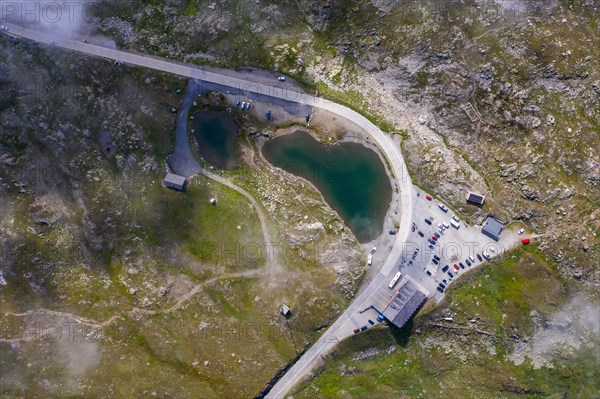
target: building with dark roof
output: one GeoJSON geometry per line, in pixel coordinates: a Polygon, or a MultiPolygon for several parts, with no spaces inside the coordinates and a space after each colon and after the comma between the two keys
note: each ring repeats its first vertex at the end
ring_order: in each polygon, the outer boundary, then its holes
{"type": "Polygon", "coordinates": [[[424,293],[409,279],[398,291],[396,295],[388,305],[383,312],[383,315],[391,322],[399,328],[402,328],[406,323],[419,308],[427,298],[427,295],[424,293]]]}
{"type": "Polygon", "coordinates": [[[488,217],[481,230],[482,233],[495,240],[498,241],[500,237],[500,234],[503,228],[503,224],[494,218],[488,217]]]}
{"type": "Polygon", "coordinates": [[[169,188],[180,191],[185,191],[185,190],[187,186],[187,180],[185,177],[170,173],[168,173],[164,179],[163,182],[164,186],[169,188]]]}
{"type": "Polygon", "coordinates": [[[478,205],[482,205],[484,204],[485,196],[483,195],[471,192],[468,192],[467,196],[466,197],[467,202],[469,202],[478,205]]]}

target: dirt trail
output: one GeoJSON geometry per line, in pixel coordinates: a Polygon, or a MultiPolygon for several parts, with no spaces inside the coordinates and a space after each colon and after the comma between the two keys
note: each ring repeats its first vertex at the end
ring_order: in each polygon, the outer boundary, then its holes
{"type": "MultiPolygon", "coordinates": [[[[39,315],[64,319],[99,330],[107,328],[114,322],[120,318],[137,314],[148,315],[169,314],[179,309],[184,303],[188,301],[200,292],[205,285],[209,284],[221,279],[245,277],[255,277],[261,275],[263,270],[260,268],[236,273],[228,274],[212,278],[194,286],[191,290],[179,297],[174,304],[167,308],[154,310],[135,307],[127,311],[122,311],[114,315],[103,321],[99,321],[70,313],[41,308],[32,310],[22,313],[17,313],[7,312],[4,316],[11,316],[21,318],[25,318],[39,315]]],[[[44,338],[44,334],[39,334],[33,330],[33,334],[23,336],[16,338],[0,338],[0,343],[12,343],[33,341],[44,338]]]]}
{"type": "Polygon", "coordinates": [[[279,246],[274,244],[273,237],[269,234],[269,230],[265,213],[260,205],[251,194],[228,179],[201,167],[191,151],[188,135],[188,116],[189,110],[195,98],[199,95],[206,92],[210,89],[206,84],[195,79],[190,79],[185,94],[180,112],[177,119],[176,128],[176,141],[174,154],[170,157],[169,163],[175,172],[188,178],[196,173],[200,173],[236,191],[249,200],[257,212],[260,222],[266,250],[267,254],[266,259],[266,268],[265,272],[270,276],[282,272],[283,268],[275,262],[278,254],[275,252],[279,246]]]}
{"type": "Polygon", "coordinates": [[[261,226],[261,228],[267,253],[267,256],[265,260],[265,273],[270,276],[277,274],[283,271],[283,268],[276,261],[279,253],[275,253],[278,249],[280,245],[274,245],[273,237],[270,234],[266,215],[261,206],[248,191],[240,187],[227,178],[220,176],[201,167],[200,173],[234,190],[242,195],[250,201],[257,213],[261,226]]]}
{"type": "MultiPolygon", "coordinates": [[[[14,313],[8,312],[4,315],[25,318],[40,315],[61,318],[97,329],[103,329],[109,326],[119,318],[136,314],[149,315],[166,314],[174,312],[181,307],[183,303],[189,300],[201,291],[204,286],[220,279],[243,277],[253,277],[265,274],[272,277],[284,270],[276,261],[278,255],[276,251],[279,246],[275,245],[273,239],[270,234],[265,213],[261,206],[248,191],[240,187],[228,179],[201,167],[196,160],[191,151],[187,134],[187,119],[188,111],[194,98],[204,89],[193,78],[187,88],[183,106],[178,118],[175,151],[169,162],[175,171],[185,176],[190,176],[197,173],[201,173],[209,178],[234,190],[244,196],[252,204],[258,215],[267,253],[264,266],[260,268],[242,272],[223,275],[209,279],[200,284],[195,285],[190,291],[178,298],[173,305],[165,309],[153,310],[134,307],[127,311],[120,311],[102,322],[69,313],[40,308],[21,313],[14,313]]],[[[8,338],[0,337],[0,342],[11,343],[32,341],[42,338],[38,333],[18,338],[8,338]]]]}

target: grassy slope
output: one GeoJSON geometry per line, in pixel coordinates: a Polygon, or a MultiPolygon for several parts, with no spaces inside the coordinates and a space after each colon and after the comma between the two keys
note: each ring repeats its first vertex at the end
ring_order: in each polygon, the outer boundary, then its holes
{"type": "Polygon", "coordinates": [[[332,318],[347,303],[342,293],[333,289],[338,275],[314,262],[290,253],[289,265],[307,265],[277,277],[276,283],[260,272],[253,278],[227,278],[225,274],[253,271],[264,265],[264,256],[256,258],[240,249],[246,244],[263,241],[258,218],[248,201],[236,192],[201,176],[195,177],[185,195],[163,188],[164,160],[172,150],[174,115],[168,111],[182,100],[174,90],[185,87],[186,81],[136,68],[114,68],[111,63],[31,46],[11,46],[2,40],[0,51],[13,53],[7,79],[19,93],[18,77],[27,81],[30,75],[53,76],[35,101],[52,107],[31,107],[30,98],[17,95],[14,99],[15,119],[9,107],[0,123],[11,120],[14,125],[1,129],[0,154],[22,159],[2,167],[0,235],[2,266],[9,284],[0,288],[1,338],[17,338],[39,327],[51,331],[71,321],[64,316],[48,315],[27,319],[3,314],[45,308],[101,322],[116,314],[118,319],[104,330],[78,330],[74,342],[39,340],[14,344],[0,342],[0,397],[145,397],[154,392],[163,397],[249,397],[260,391],[273,374],[309,341],[319,336],[315,329],[332,318]],[[98,149],[97,133],[105,129],[117,146],[117,157],[108,159],[98,149]],[[280,303],[288,303],[295,311],[289,325],[295,330],[295,342],[277,315],[280,303]],[[163,314],[198,283],[207,285],[175,311],[163,314]],[[67,75],[80,91],[64,99],[64,71],[70,68],[79,72],[67,75]],[[125,314],[135,307],[160,312],[154,315],[137,313],[125,314]],[[19,186],[5,183],[15,181],[27,182],[21,194],[19,186]],[[216,208],[209,204],[211,196],[219,199],[216,208]]]}
{"type": "Polygon", "coordinates": [[[508,258],[464,277],[457,287],[451,289],[445,303],[415,321],[415,326],[411,325],[402,329],[379,328],[349,339],[340,345],[330,357],[326,365],[315,378],[298,389],[294,398],[362,398],[366,397],[455,398],[595,398],[600,392],[598,358],[584,346],[570,354],[566,351],[554,359],[555,368],[542,367],[536,370],[529,361],[517,366],[505,357],[512,347],[510,336],[515,334],[514,325],[522,336],[534,331],[529,312],[534,310],[545,316],[549,315],[566,300],[570,289],[544,257],[534,249],[526,251],[519,250],[508,258]],[[443,330],[430,325],[449,313],[455,315],[453,326],[466,326],[470,318],[479,317],[477,328],[494,334],[495,353],[482,349],[478,334],[467,330],[443,330]],[[356,355],[370,348],[388,349],[395,347],[393,354],[376,356],[365,360],[356,360],[356,355]],[[459,350],[456,341],[463,341],[459,350]],[[340,370],[345,370],[349,375],[342,375],[340,370]]]}

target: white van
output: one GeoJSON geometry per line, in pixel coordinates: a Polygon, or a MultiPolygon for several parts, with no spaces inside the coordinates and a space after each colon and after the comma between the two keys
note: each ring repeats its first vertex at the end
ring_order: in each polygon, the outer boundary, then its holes
{"type": "Polygon", "coordinates": [[[369,266],[372,265],[372,254],[369,254],[368,257],[368,264],[369,266]]]}
{"type": "Polygon", "coordinates": [[[454,220],[451,220],[450,223],[455,229],[459,229],[460,225],[459,223],[454,220]]]}
{"type": "Polygon", "coordinates": [[[445,228],[445,229],[449,229],[450,226],[445,222],[442,223],[445,228]]]}

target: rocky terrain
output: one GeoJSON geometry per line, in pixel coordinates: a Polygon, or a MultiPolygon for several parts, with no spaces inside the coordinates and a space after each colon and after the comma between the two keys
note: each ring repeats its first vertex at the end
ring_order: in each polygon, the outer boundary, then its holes
{"type": "MultiPolygon", "coordinates": [[[[600,283],[600,86],[598,2],[591,0],[548,0],[537,2],[514,0],[412,1],[267,1],[135,0],[127,2],[107,1],[95,10],[90,30],[112,37],[121,48],[197,63],[229,67],[256,66],[290,75],[314,92],[358,109],[392,134],[402,137],[402,149],[415,182],[459,211],[464,219],[477,224],[490,214],[507,223],[518,223],[536,235],[533,249],[513,252],[450,293],[448,301],[432,311],[427,307],[407,330],[382,330],[349,341],[314,381],[299,389],[297,397],[363,397],[374,392],[426,398],[469,393],[483,397],[597,397],[600,388],[589,382],[598,381],[598,287],[600,283]],[[486,204],[482,209],[464,203],[467,190],[486,194],[486,204]],[[463,375],[474,375],[465,387],[463,375]],[[420,381],[409,386],[398,381],[420,381]]],[[[171,194],[166,201],[160,183],[172,145],[173,113],[186,82],[136,69],[130,70],[2,39],[0,87],[0,253],[6,286],[0,286],[3,307],[2,368],[1,392],[20,396],[73,394],[100,398],[110,386],[112,396],[183,396],[192,391],[215,397],[226,390],[236,396],[252,396],[315,335],[314,330],[340,312],[360,279],[359,252],[354,239],[313,188],[304,181],[276,172],[260,156],[261,126],[244,119],[243,169],[228,177],[251,192],[273,216],[270,224],[277,238],[289,243],[291,273],[286,281],[260,278],[262,262],[238,263],[212,253],[208,263],[201,249],[237,230],[239,242],[254,242],[260,230],[255,215],[241,197],[200,176],[186,200],[171,194]],[[59,340],[37,345],[41,329],[31,328],[42,315],[41,325],[68,326],[71,320],[90,327],[93,340],[70,346],[59,340]],[[297,340],[287,338],[284,322],[277,318],[277,306],[282,302],[305,305],[311,316],[290,319],[300,332],[297,340]],[[221,216],[202,206],[212,194],[232,201],[221,216]],[[124,370],[134,370],[139,391],[113,380],[124,370]],[[101,131],[106,131],[117,150],[114,155],[102,151],[97,142],[101,131]],[[241,350],[230,332],[242,332],[254,343],[241,350]],[[192,223],[179,224],[187,212],[208,223],[195,229],[192,223]],[[74,362],[74,353],[82,353],[80,367],[61,369],[74,362]],[[42,353],[60,360],[52,366],[39,358],[42,353]],[[59,311],[40,315],[25,311],[39,308],[59,311]],[[231,376],[253,374],[250,383],[231,376]]]]}
{"type": "MultiPolygon", "coordinates": [[[[111,19],[97,18],[99,29],[118,38],[123,46],[194,62],[233,66],[250,65],[279,70],[305,83],[308,89],[357,109],[378,122],[383,129],[402,136],[402,149],[415,182],[451,205],[472,223],[480,223],[489,214],[506,223],[516,223],[536,234],[535,245],[556,264],[555,272],[589,294],[600,286],[600,192],[599,188],[600,168],[600,66],[595,54],[600,46],[599,4],[590,0],[551,0],[542,2],[469,0],[453,2],[424,1],[420,2],[394,1],[351,2],[342,0],[268,3],[186,0],[164,4],[150,3],[125,16],[118,27],[111,19]],[[486,194],[486,205],[482,208],[469,205],[464,200],[467,190],[486,194]],[[128,40],[127,32],[137,32],[136,40],[128,40]],[[190,32],[189,36],[178,38],[180,32],[190,32]]],[[[526,357],[538,365],[548,365],[557,353],[544,349],[556,342],[556,329],[543,322],[529,336],[541,337],[535,345],[522,341],[512,346],[510,358],[520,365],[526,357]]],[[[448,338],[459,352],[479,351],[469,342],[448,338]]],[[[577,310],[578,301],[574,298],[572,312],[585,314],[586,304],[577,310]]],[[[597,299],[591,301],[594,312],[598,309],[597,299]]],[[[565,330],[574,332],[569,321],[565,330]]]]}
{"type": "MultiPolygon", "coordinates": [[[[240,116],[242,166],[226,176],[248,187],[269,215],[287,217],[288,224],[269,217],[267,229],[276,242],[265,242],[256,209],[243,195],[203,175],[194,176],[185,195],[161,186],[173,145],[176,114],[171,109],[179,107],[187,81],[1,36],[0,49],[0,171],[0,397],[134,397],[157,396],[249,397],[257,394],[274,374],[302,351],[347,304],[357,288],[364,264],[358,243],[313,187],[269,169],[265,162],[250,155],[256,150],[255,121],[240,116]],[[285,303],[292,309],[292,316],[284,320],[278,308],[285,303]],[[295,198],[280,195],[285,190],[296,192],[295,198]],[[219,199],[216,206],[210,204],[211,197],[219,199]]],[[[210,92],[213,102],[198,97],[199,108],[220,108],[222,97],[210,92]]]]}
{"type": "Polygon", "coordinates": [[[600,316],[597,293],[581,293],[577,283],[567,277],[561,277],[556,265],[536,250],[528,249],[514,251],[510,256],[467,274],[450,291],[444,302],[434,309],[426,307],[412,323],[400,330],[393,327],[377,327],[344,342],[332,353],[313,379],[300,386],[291,396],[295,398],[323,397],[334,398],[359,398],[370,396],[425,398],[538,398],[542,397],[571,398],[596,397],[600,391],[598,383],[600,355],[598,337],[600,330],[600,316]]]}
{"type": "Polygon", "coordinates": [[[529,2],[523,1],[466,1],[447,3],[432,1],[415,2],[395,1],[351,2],[341,0],[325,2],[302,1],[278,3],[181,0],[166,3],[151,2],[139,8],[122,6],[119,23],[100,14],[96,21],[101,31],[114,35],[123,46],[194,62],[231,66],[252,65],[281,70],[319,89],[323,94],[362,110],[380,121],[383,126],[404,136],[403,149],[416,182],[452,204],[475,224],[491,213],[506,223],[519,221],[541,236],[540,245],[562,265],[562,270],[587,283],[600,284],[598,239],[599,165],[598,143],[599,137],[600,82],[598,58],[593,56],[599,46],[598,3],[590,0],[529,2]],[[465,205],[464,196],[470,190],[487,194],[488,204],[482,209],[465,205]],[[129,32],[135,32],[135,40],[128,40],[129,32]]]}

